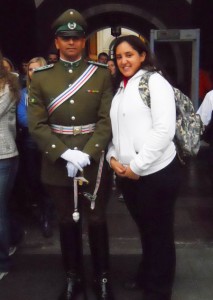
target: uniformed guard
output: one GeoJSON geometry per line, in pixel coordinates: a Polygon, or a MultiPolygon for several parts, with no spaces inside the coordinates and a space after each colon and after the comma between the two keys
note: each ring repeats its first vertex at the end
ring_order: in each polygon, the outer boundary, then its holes
{"type": "Polygon", "coordinates": [[[110,73],[106,68],[84,60],[83,55],[85,45],[86,23],[81,14],[73,9],[68,9],[52,24],[55,32],[55,44],[60,54],[60,60],[53,65],[38,69],[33,76],[31,87],[29,106],[29,130],[37,142],[43,154],[42,173],[42,179],[55,202],[59,220],[60,241],[63,261],[67,277],[67,283],[65,289],[58,299],[73,300],[79,292],[84,291],[82,264],[82,232],[81,225],[83,209],[86,213],[88,224],[88,233],[95,278],[95,292],[98,300],[114,300],[109,283],[109,260],[108,235],[106,221],[106,207],[108,195],[110,178],[104,157],[104,152],[111,137],[111,129],[109,113],[112,97],[112,91],[110,73]]]}

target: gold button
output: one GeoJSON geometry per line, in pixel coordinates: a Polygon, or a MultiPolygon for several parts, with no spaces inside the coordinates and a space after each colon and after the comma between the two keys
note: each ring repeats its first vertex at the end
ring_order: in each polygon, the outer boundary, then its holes
{"type": "Polygon", "coordinates": [[[68,72],[71,73],[73,72],[70,68],[68,72]]]}
{"type": "Polygon", "coordinates": [[[74,104],[74,100],[73,99],[69,101],[71,102],[69,103],[74,104]]]}
{"type": "Polygon", "coordinates": [[[56,145],[54,144],[53,143],[52,148],[56,148],[56,145]]]}
{"type": "Polygon", "coordinates": [[[74,120],[75,120],[75,116],[72,116],[71,119],[74,120]]]}
{"type": "Polygon", "coordinates": [[[95,144],[95,147],[99,147],[99,144],[95,144]]]}

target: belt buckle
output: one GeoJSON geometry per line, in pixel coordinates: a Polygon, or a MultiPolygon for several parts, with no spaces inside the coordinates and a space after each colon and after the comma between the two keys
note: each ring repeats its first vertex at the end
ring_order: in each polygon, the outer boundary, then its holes
{"type": "Polygon", "coordinates": [[[74,136],[80,134],[82,130],[81,131],[81,126],[74,126],[73,130],[73,134],[74,136]]]}

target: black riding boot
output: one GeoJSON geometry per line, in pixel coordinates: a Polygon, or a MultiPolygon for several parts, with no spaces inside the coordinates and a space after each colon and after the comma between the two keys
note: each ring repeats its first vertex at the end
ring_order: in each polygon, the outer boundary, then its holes
{"type": "Polygon", "coordinates": [[[60,296],[59,296],[58,300],[72,300],[76,299],[76,296],[80,293],[84,291],[84,287],[83,284],[82,279],[80,276],[75,273],[67,272],[66,277],[67,275],[67,281],[66,286],[64,290],[60,296]]]}
{"type": "Polygon", "coordinates": [[[114,300],[114,296],[113,296],[109,279],[109,249],[108,234],[107,227],[106,223],[97,224],[89,225],[89,240],[92,259],[94,267],[95,274],[94,287],[97,300],[114,300]]]}
{"type": "Polygon", "coordinates": [[[78,223],[72,223],[68,223],[60,224],[60,237],[62,257],[65,270],[66,270],[67,281],[66,286],[63,292],[57,300],[74,300],[77,294],[81,292],[85,292],[83,279],[82,264],[82,243],[81,230],[81,226],[80,222],[78,223]]]}

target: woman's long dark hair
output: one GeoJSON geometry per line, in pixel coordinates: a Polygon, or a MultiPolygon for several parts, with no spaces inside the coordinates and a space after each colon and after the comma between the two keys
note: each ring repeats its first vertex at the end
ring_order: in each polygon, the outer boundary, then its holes
{"type": "Polygon", "coordinates": [[[0,52],[0,91],[2,91],[7,83],[9,86],[9,88],[12,94],[12,97],[13,101],[19,101],[20,97],[20,88],[19,81],[17,75],[13,74],[14,73],[9,72],[4,68],[3,63],[3,57],[1,51],[0,52]]]}
{"type": "Polygon", "coordinates": [[[120,37],[115,41],[113,49],[113,55],[116,67],[115,83],[117,88],[118,88],[121,80],[122,80],[123,76],[119,70],[117,65],[116,56],[116,52],[117,48],[121,43],[126,42],[136,51],[141,55],[144,51],[146,54],[145,60],[144,60],[141,65],[141,69],[144,69],[150,71],[159,71],[158,65],[156,59],[151,52],[148,43],[144,41],[140,38],[134,35],[127,35],[125,36],[120,37]]]}

